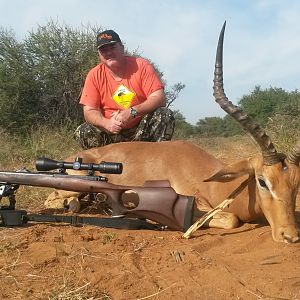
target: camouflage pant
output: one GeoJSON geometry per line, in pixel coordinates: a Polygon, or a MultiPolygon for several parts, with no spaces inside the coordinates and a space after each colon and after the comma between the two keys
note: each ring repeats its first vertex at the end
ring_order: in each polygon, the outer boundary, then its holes
{"type": "Polygon", "coordinates": [[[129,141],[146,141],[155,142],[171,140],[174,131],[175,121],[172,111],[165,107],[157,108],[154,112],[144,115],[137,127],[122,130],[119,134],[112,134],[103,129],[98,128],[88,123],[83,123],[75,130],[74,135],[75,140],[79,141],[83,149],[87,149],[95,147],[98,147],[113,143],[129,141]]]}

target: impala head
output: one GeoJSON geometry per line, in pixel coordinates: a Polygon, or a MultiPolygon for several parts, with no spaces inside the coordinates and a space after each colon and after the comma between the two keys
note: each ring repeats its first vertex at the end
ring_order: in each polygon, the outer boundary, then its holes
{"type": "Polygon", "coordinates": [[[299,235],[295,215],[295,204],[299,186],[300,176],[299,166],[300,156],[300,139],[287,157],[277,152],[269,137],[263,129],[249,116],[238,107],[232,104],[228,99],[225,94],[223,86],[223,41],[226,21],[220,34],[217,50],[214,78],[214,96],[216,101],[221,107],[225,111],[244,127],[245,131],[249,132],[258,144],[261,150],[261,155],[226,167],[210,178],[206,181],[227,181],[233,179],[242,175],[246,174],[256,179],[256,200],[269,223],[272,229],[272,236],[275,241],[290,242],[295,242],[299,240],[299,235]]]}

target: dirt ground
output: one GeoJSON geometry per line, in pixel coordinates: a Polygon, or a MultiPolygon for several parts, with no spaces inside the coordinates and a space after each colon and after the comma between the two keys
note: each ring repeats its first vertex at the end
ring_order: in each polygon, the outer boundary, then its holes
{"type": "MultiPolygon", "coordinates": [[[[67,225],[31,224],[21,228],[0,228],[0,299],[154,299],[270,299],[300,299],[300,243],[294,244],[277,243],[272,240],[270,227],[266,224],[249,223],[232,230],[208,229],[199,229],[190,240],[183,239],[180,232],[163,231],[106,229],[92,226],[74,227],[67,225]]],[[[297,219],[300,223],[300,200],[298,196],[297,207],[297,219]]]]}

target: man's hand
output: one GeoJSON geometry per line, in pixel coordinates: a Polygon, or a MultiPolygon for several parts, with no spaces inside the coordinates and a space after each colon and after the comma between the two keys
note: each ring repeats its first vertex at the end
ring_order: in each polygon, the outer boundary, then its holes
{"type": "Polygon", "coordinates": [[[88,106],[84,106],[83,111],[84,109],[84,115],[86,122],[98,127],[101,128],[105,129],[111,133],[116,134],[120,132],[122,128],[122,121],[118,120],[117,117],[120,112],[118,111],[112,114],[111,118],[109,119],[105,118],[102,114],[100,110],[88,106]]]}
{"type": "Polygon", "coordinates": [[[130,109],[126,109],[126,110],[121,111],[116,115],[116,119],[121,122],[121,126],[123,127],[126,123],[132,119],[132,117],[130,113],[130,109]]]}
{"type": "Polygon", "coordinates": [[[110,119],[107,119],[107,122],[106,129],[110,132],[114,134],[118,134],[121,130],[123,126],[123,123],[121,119],[119,119],[119,115],[122,113],[119,111],[113,113],[110,119]]]}

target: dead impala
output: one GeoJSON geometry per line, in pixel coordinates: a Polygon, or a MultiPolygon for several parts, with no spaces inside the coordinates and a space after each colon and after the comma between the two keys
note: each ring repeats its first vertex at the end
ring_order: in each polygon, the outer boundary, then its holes
{"type": "MultiPolygon", "coordinates": [[[[238,107],[234,105],[227,99],[223,87],[223,42],[225,27],[224,23],[219,39],[217,50],[214,77],[214,97],[219,106],[241,124],[255,140],[261,149],[261,154],[232,164],[227,165],[195,145],[184,141],[175,141],[155,143],[147,142],[133,142],[113,144],[104,147],[85,150],[69,158],[71,160],[78,156],[82,157],[84,162],[115,161],[123,163],[124,170],[122,175],[108,175],[109,181],[116,184],[127,185],[141,185],[147,180],[169,180],[175,191],[179,194],[195,196],[199,208],[208,207],[214,207],[220,203],[248,177],[248,182],[246,187],[237,197],[227,210],[215,216],[209,223],[209,227],[230,228],[238,227],[239,221],[246,222],[265,216],[271,227],[273,240],[283,242],[295,242],[299,240],[299,235],[295,215],[295,205],[300,179],[299,163],[300,159],[300,139],[288,155],[284,155],[277,152],[266,132],[252,119],[238,107]]],[[[78,194],[61,191],[54,191],[45,202],[46,207],[60,207],[66,198],[77,201],[78,194]]]]}

